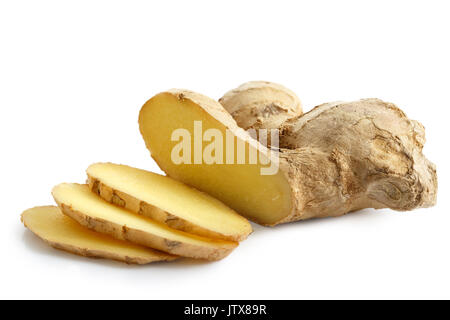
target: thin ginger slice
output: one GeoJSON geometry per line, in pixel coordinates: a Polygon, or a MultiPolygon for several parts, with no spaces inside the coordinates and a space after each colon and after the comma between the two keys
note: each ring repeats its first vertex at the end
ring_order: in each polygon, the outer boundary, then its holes
{"type": "Polygon", "coordinates": [[[207,237],[225,240],[238,241],[244,240],[252,231],[250,223],[244,218],[218,200],[208,195],[171,178],[143,170],[123,165],[108,163],[97,163],[90,166],[87,170],[89,188],[105,200],[109,202],[167,225],[172,228],[207,237]]]}
{"type": "Polygon", "coordinates": [[[123,241],[118,240],[90,230],[82,226],[75,221],[61,213],[60,208],[53,206],[41,206],[28,209],[22,213],[21,219],[25,226],[37,236],[54,248],[62,250],[82,256],[90,257],[111,259],[132,264],[146,264],[159,261],[168,261],[176,259],[176,256],[171,255],[123,241]]]}
{"type": "Polygon", "coordinates": [[[205,238],[170,228],[162,224],[109,203],[105,201],[89,190],[87,185],[63,183],[55,187],[52,192],[53,197],[63,213],[73,218],[82,225],[98,232],[107,234],[121,240],[125,240],[172,254],[187,257],[211,260],[219,260],[227,256],[238,244],[237,242],[225,241],[205,238]]]}

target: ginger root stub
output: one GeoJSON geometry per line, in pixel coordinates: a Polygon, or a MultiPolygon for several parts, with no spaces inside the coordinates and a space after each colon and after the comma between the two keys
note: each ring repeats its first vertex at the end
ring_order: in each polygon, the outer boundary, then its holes
{"type": "Polygon", "coordinates": [[[423,127],[417,122],[408,119],[402,111],[392,104],[373,99],[344,103],[332,103],[318,106],[307,114],[289,119],[281,124],[280,153],[268,153],[266,148],[250,137],[236,122],[220,103],[200,94],[184,90],[172,90],[156,95],[142,107],[139,118],[140,130],[152,157],[169,176],[210,194],[248,218],[265,225],[271,225],[316,217],[337,216],[363,208],[391,208],[397,210],[409,210],[433,205],[436,201],[437,179],[434,165],[422,155],[424,136],[423,127]],[[261,175],[262,163],[240,164],[174,163],[171,157],[172,149],[180,142],[172,140],[172,132],[177,129],[185,129],[191,137],[195,136],[195,121],[202,123],[203,130],[216,129],[225,137],[227,129],[236,141],[244,145],[248,152],[253,149],[262,150],[261,157],[273,161],[279,160],[279,171],[271,175],[261,175]]]}
{"type": "Polygon", "coordinates": [[[279,84],[265,81],[251,81],[243,84],[238,87],[227,92],[218,100],[221,104],[232,116],[240,127],[244,129],[278,129],[283,122],[289,119],[302,114],[302,105],[300,100],[294,92],[279,84]]]}

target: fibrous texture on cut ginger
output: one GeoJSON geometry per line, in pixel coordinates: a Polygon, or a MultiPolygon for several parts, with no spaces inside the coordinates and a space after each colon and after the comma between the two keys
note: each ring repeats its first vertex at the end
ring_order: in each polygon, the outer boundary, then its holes
{"type": "Polygon", "coordinates": [[[235,140],[243,142],[248,150],[256,148],[272,162],[277,160],[274,152],[270,153],[239,126],[230,114],[217,102],[200,94],[184,90],[171,90],[157,95],[148,101],[141,110],[139,120],[141,133],[154,159],[169,176],[213,195],[241,214],[261,224],[270,225],[317,217],[337,216],[363,208],[391,208],[397,210],[406,210],[433,205],[436,199],[437,183],[435,168],[422,154],[424,139],[423,127],[417,122],[408,119],[403,112],[394,105],[374,99],[345,103],[332,103],[319,106],[306,114],[286,121],[280,126],[281,134],[280,138],[279,171],[272,175],[261,175],[262,163],[250,164],[174,164],[171,158],[171,151],[177,142],[171,140],[171,133],[178,128],[184,128],[194,136],[194,121],[201,121],[204,128],[216,128],[224,134],[226,130],[232,133],[235,140]]]}

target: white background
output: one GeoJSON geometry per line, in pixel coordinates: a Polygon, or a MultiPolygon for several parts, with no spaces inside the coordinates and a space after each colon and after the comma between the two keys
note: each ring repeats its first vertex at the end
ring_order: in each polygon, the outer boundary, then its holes
{"type": "Polygon", "coordinates": [[[448,1],[247,1],[0,1],[0,49],[1,167],[0,298],[186,298],[282,299],[309,298],[450,298],[450,245],[449,167],[450,9],[448,1]],[[140,106],[154,94],[173,87],[192,89],[217,99],[225,92],[248,80],[267,80],[281,83],[295,91],[303,101],[306,111],[323,102],[376,97],[395,103],[412,118],[421,121],[426,126],[427,140],[424,152],[437,165],[439,182],[438,205],[406,213],[368,209],[342,217],[301,222],[269,229],[254,225],[255,233],[226,259],[215,263],[189,261],[143,266],[128,266],[121,263],[83,258],[49,248],[21,225],[19,215],[26,208],[53,203],[50,188],[61,182],[84,182],[86,167],[93,162],[112,161],[160,172],[146,149],[138,131],[137,119],[140,106]]]}

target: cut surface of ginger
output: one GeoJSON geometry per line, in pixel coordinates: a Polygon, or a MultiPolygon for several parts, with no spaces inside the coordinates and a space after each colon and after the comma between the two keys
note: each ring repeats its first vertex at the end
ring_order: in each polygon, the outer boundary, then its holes
{"type": "Polygon", "coordinates": [[[226,240],[239,241],[244,240],[252,231],[250,223],[244,218],[218,200],[208,195],[171,178],[154,173],[123,165],[108,163],[97,163],[90,166],[87,170],[89,188],[105,200],[165,224],[172,228],[202,236],[226,240]]]}
{"type": "MultiPolygon", "coordinates": [[[[151,154],[162,170],[166,172],[168,176],[208,193],[221,201],[239,213],[256,222],[269,225],[281,220],[290,214],[292,209],[290,184],[281,170],[272,175],[261,175],[261,168],[266,166],[260,163],[250,164],[249,157],[249,148],[254,148],[251,137],[238,126],[231,116],[218,102],[199,94],[183,90],[173,90],[156,95],[144,104],[139,117],[140,131],[151,154]],[[203,134],[207,129],[216,129],[220,131],[225,140],[227,128],[231,134],[234,144],[233,160],[231,164],[224,159],[222,164],[218,163],[210,164],[194,164],[194,142],[191,149],[192,164],[183,163],[179,164],[174,163],[171,158],[172,150],[180,141],[172,141],[172,133],[179,128],[187,130],[190,134],[192,142],[195,138],[194,129],[194,121],[201,121],[203,134]],[[237,152],[239,145],[238,141],[245,144],[245,164],[239,164],[237,160],[237,152]]],[[[224,158],[226,158],[226,143],[223,142],[224,158]]],[[[203,151],[209,143],[203,142],[203,151]]]]}
{"type": "Polygon", "coordinates": [[[170,228],[162,224],[109,203],[105,201],[89,190],[88,185],[62,183],[54,188],[52,194],[63,213],[71,217],[83,225],[98,232],[108,234],[120,240],[126,240],[162,251],[181,256],[211,260],[218,260],[228,255],[239,243],[229,241],[215,240],[190,234],[170,228]]]}
{"type": "Polygon", "coordinates": [[[167,261],[176,259],[175,256],[153,250],[127,242],[118,240],[90,230],[82,226],[72,219],[63,214],[58,207],[52,206],[42,206],[29,209],[22,213],[21,219],[25,226],[40,238],[55,248],[83,256],[111,259],[124,262],[131,264],[145,264],[158,261],[167,261]]]}

